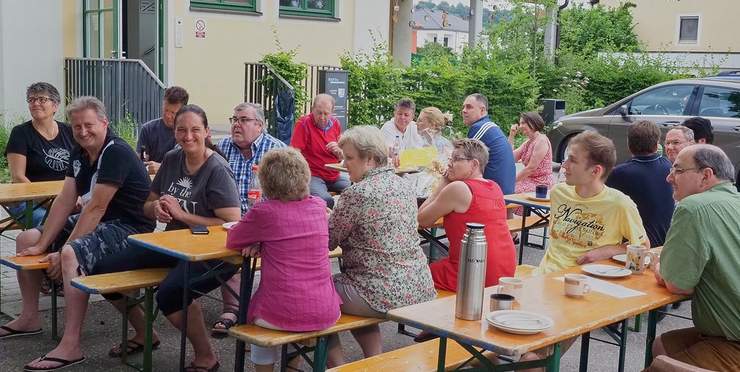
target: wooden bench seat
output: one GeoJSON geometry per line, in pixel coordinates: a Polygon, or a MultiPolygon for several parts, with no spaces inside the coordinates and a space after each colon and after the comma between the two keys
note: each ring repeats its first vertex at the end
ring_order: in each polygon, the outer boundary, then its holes
{"type": "Polygon", "coordinates": [[[28,256],[12,256],[4,257],[0,258],[0,263],[16,270],[46,270],[49,266],[49,262],[38,262],[42,259],[47,255],[43,254],[42,255],[28,256]]]}
{"type": "MultiPolygon", "coordinates": [[[[532,215],[525,218],[525,229],[536,227],[545,226],[546,224],[542,222],[542,218],[536,215],[532,215]]],[[[522,217],[517,216],[507,220],[508,227],[510,232],[518,232],[522,230],[522,217]]]]}
{"type": "Polygon", "coordinates": [[[170,269],[166,268],[154,268],[152,269],[143,269],[79,277],[72,280],[71,285],[85,292],[91,294],[104,294],[124,292],[132,290],[157,286],[160,282],[164,280],[170,269]]]}
{"type": "Polygon", "coordinates": [[[237,325],[230,328],[229,333],[231,336],[249,343],[265,347],[270,347],[293,343],[315,338],[329,335],[343,331],[361,328],[366,326],[378,324],[386,321],[385,319],[364,317],[346,314],[342,314],[336,324],[331,327],[320,331],[304,332],[293,332],[273,330],[261,327],[251,324],[237,325]]]}
{"type": "MultiPolygon", "coordinates": [[[[415,344],[349,363],[327,370],[327,372],[366,372],[386,370],[391,371],[436,371],[439,348],[439,339],[434,339],[426,342],[415,344]]],[[[470,353],[457,343],[448,339],[445,360],[445,369],[451,370],[456,368],[473,356],[470,353]]],[[[488,354],[493,357],[493,353],[488,352],[483,354],[488,356],[488,354]]]]}

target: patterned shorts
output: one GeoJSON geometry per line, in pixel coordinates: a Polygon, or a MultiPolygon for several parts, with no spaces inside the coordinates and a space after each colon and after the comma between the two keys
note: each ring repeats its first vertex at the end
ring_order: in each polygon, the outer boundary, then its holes
{"type": "MultiPolygon", "coordinates": [[[[99,261],[105,256],[119,252],[128,247],[127,236],[143,232],[136,229],[132,226],[124,223],[117,219],[99,223],[96,227],[95,230],[76,239],[68,243],[73,249],[79,264],[80,269],[84,274],[88,275],[99,261]]],[[[68,238],[79,218],[79,215],[73,215],[68,218],[63,229],[59,234],[57,238],[50,248],[50,251],[59,251],[68,238]]],[[[43,225],[37,228],[42,231],[43,225]]]]}

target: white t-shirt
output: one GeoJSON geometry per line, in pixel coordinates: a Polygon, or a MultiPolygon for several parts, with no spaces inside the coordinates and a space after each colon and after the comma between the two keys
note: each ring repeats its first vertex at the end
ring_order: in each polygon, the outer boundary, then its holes
{"type": "Polygon", "coordinates": [[[381,131],[389,148],[393,145],[397,136],[401,138],[401,143],[400,150],[423,147],[426,143],[418,133],[416,124],[413,120],[409,125],[404,133],[399,131],[395,124],[394,119],[392,119],[383,124],[381,131]]]}

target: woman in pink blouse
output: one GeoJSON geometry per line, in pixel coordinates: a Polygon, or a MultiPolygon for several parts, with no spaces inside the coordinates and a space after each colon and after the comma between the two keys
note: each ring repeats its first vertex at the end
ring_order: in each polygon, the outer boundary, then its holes
{"type": "Polygon", "coordinates": [[[514,138],[519,133],[526,135],[527,139],[524,143],[517,148],[513,149],[515,161],[521,161],[525,168],[516,174],[516,193],[531,192],[535,191],[536,185],[547,185],[548,187],[552,185],[552,153],[550,141],[544,133],[542,133],[545,125],[544,121],[538,113],[534,112],[525,112],[520,114],[519,123],[511,126],[509,134],[509,142],[514,148],[514,138]]]}
{"type": "MultiPolygon", "coordinates": [[[[241,250],[244,256],[261,257],[261,278],[259,286],[250,303],[247,321],[266,328],[297,332],[321,330],[332,326],[339,318],[341,301],[334,288],[327,248],[329,244],[326,204],[322,199],[309,195],[310,172],[306,161],[298,151],[292,148],[272,149],[265,155],[260,165],[259,178],[265,200],[254,205],[227,234],[227,248],[241,250]]],[[[258,371],[271,371],[278,355],[278,348],[266,348],[251,345],[251,358],[258,371]]]]}

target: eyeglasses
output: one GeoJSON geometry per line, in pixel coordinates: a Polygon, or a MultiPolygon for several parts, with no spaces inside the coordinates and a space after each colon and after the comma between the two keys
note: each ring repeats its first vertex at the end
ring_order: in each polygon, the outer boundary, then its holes
{"type": "Polygon", "coordinates": [[[452,156],[448,158],[448,159],[450,163],[460,161],[469,160],[473,160],[470,158],[458,156],[452,156]]]}
{"type": "Polygon", "coordinates": [[[32,104],[36,102],[37,102],[40,104],[44,104],[51,100],[51,98],[42,96],[40,97],[28,97],[26,101],[27,101],[28,104],[32,104]]]}
{"type": "Polygon", "coordinates": [[[670,172],[672,174],[679,175],[689,171],[698,171],[702,169],[702,168],[695,167],[693,168],[680,168],[673,166],[672,165],[670,172]]]}
{"type": "Polygon", "coordinates": [[[258,119],[254,118],[241,117],[237,117],[233,116],[235,117],[230,117],[229,120],[232,125],[238,123],[242,125],[245,125],[252,121],[258,121],[258,119]]]}

